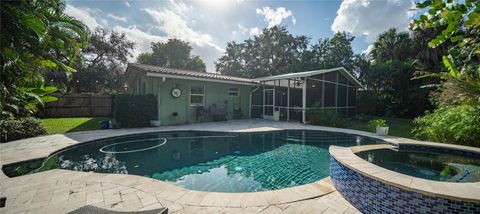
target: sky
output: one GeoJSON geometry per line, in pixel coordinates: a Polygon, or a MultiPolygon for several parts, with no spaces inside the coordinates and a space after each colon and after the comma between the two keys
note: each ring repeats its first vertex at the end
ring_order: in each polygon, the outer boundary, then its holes
{"type": "Polygon", "coordinates": [[[392,27],[401,30],[407,30],[410,22],[415,15],[412,11],[414,4],[412,0],[280,0],[273,1],[259,0],[167,0],[160,1],[144,0],[67,0],[67,5],[65,13],[82,21],[93,31],[96,27],[100,27],[125,33],[128,39],[136,43],[130,63],[135,61],[135,57],[144,52],[151,52],[150,43],[166,41],[170,38],[176,38],[189,42],[192,47],[192,54],[199,55],[206,64],[208,72],[215,72],[214,62],[223,55],[228,42],[233,41],[241,42],[259,33],[263,28],[267,28],[277,25],[285,26],[293,35],[304,35],[310,38],[310,44],[316,43],[318,39],[331,37],[335,32],[344,31],[356,36],[352,46],[355,53],[368,52],[377,35],[392,27]]]}

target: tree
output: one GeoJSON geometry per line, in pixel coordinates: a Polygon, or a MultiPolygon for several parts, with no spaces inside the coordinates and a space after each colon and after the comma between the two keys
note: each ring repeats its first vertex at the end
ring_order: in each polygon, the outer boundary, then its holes
{"type": "Polygon", "coordinates": [[[144,53],[140,54],[137,58],[137,62],[144,64],[155,65],[172,68],[184,69],[188,69],[192,70],[205,72],[206,68],[205,64],[199,56],[191,56],[191,52],[192,48],[189,43],[178,39],[170,39],[165,43],[161,42],[153,43],[151,44],[152,52],[150,53],[144,53]]]}
{"type": "Polygon", "coordinates": [[[124,66],[127,62],[128,58],[132,56],[131,52],[134,47],[134,43],[128,40],[125,34],[114,31],[107,31],[101,28],[97,28],[94,33],[90,36],[89,45],[82,53],[82,60],[79,64],[78,72],[73,75],[73,79],[69,83],[70,88],[74,88],[78,92],[91,92],[116,93],[122,89],[124,80],[123,81],[124,66]]]}
{"type": "Polygon", "coordinates": [[[99,93],[115,93],[121,90],[123,82],[123,67],[127,62],[128,58],[132,56],[131,52],[134,47],[134,43],[128,40],[125,34],[114,31],[108,31],[102,28],[96,28],[94,32],[89,35],[88,47],[82,50],[81,55],[74,66],[77,71],[71,78],[67,75],[49,70],[45,72],[45,79],[58,87],[67,91],[99,93]]]}
{"type": "Polygon", "coordinates": [[[241,43],[232,42],[228,42],[225,54],[215,63],[217,72],[224,74],[253,78],[263,76],[282,74],[285,73],[303,71],[302,56],[308,45],[308,38],[304,36],[294,36],[288,32],[285,27],[277,26],[270,28],[264,28],[261,34],[248,39],[241,43]]]}
{"type": "Polygon", "coordinates": [[[71,74],[76,70],[72,67],[82,48],[86,48],[88,29],[82,22],[64,14],[65,2],[56,0],[46,1],[1,1],[1,58],[0,107],[2,118],[12,118],[16,116],[25,116],[33,113],[38,108],[36,104],[56,100],[47,94],[56,91],[56,87],[45,86],[45,82],[42,76],[42,71],[48,68],[59,72],[71,74]]]}
{"type": "Polygon", "coordinates": [[[374,48],[371,53],[374,61],[380,62],[384,62],[390,60],[394,60],[405,61],[413,55],[413,49],[412,40],[408,32],[403,32],[397,33],[396,29],[393,28],[379,35],[374,43],[374,48]]]}
{"type": "Polygon", "coordinates": [[[317,44],[313,45],[310,56],[306,60],[309,65],[306,70],[311,70],[331,68],[338,67],[345,67],[348,71],[352,71],[354,67],[353,62],[354,56],[352,48],[351,43],[354,39],[354,37],[344,32],[336,32],[332,38],[320,39],[317,44]]]}
{"type": "Polygon", "coordinates": [[[480,102],[480,2],[472,0],[460,1],[441,0],[435,1],[428,0],[416,4],[419,9],[426,9],[426,13],[422,15],[411,24],[411,29],[416,30],[420,29],[425,30],[431,29],[435,30],[435,37],[429,41],[428,46],[434,48],[447,44],[448,50],[448,54],[442,56],[442,61],[444,66],[448,72],[443,72],[436,75],[428,75],[439,77],[446,81],[439,94],[440,100],[444,100],[443,104],[473,103],[479,106],[480,102]]]}
{"type": "MultiPolygon", "coordinates": [[[[418,47],[411,34],[407,32],[398,32],[394,29],[391,29],[378,36],[374,43],[374,47],[370,56],[365,54],[356,57],[355,63],[355,71],[358,73],[360,81],[365,85],[365,90],[360,93],[359,109],[367,113],[382,116],[390,116],[411,118],[422,114],[426,110],[430,110],[434,107],[429,98],[429,94],[434,89],[422,87],[428,83],[421,79],[411,79],[416,77],[418,61],[418,51],[426,47],[418,47]]],[[[422,58],[422,62],[429,60],[422,58]]]]}

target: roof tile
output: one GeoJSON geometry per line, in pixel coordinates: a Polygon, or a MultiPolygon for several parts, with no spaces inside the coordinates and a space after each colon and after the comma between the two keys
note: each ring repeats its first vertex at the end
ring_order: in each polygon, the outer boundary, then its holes
{"type": "Polygon", "coordinates": [[[187,76],[203,78],[223,80],[230,81],[242,82],[251,83],[256,83],[256,82],[250,79],[230,76],[223,75],[215,73],[202,72],[196,71],[179,69],[169,68],[158,66],[134,63],[129,63],[128,66],[131,67],[147,72],[156,73],[167,74],[187,76]]]}

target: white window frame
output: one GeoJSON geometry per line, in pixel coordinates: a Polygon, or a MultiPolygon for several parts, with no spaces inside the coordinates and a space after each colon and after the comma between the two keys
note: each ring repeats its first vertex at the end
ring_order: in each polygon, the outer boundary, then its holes
{"type": "Polygon", "coordinates": [[[228,95],[232,97],[238,97],[240,94],[240,88],[238,87],[229,87],[228,90],[228,95]],[[230,94],[233,92],[233,93],[237,93],[233,95],[234,94],[230,94]],[[237,89],[232,91],[233,90],[230,89],[237,89]]]}
{"type": "Polygon", "coordinates": [[[201,84],[197,84],[199,85],[190,85],[189,91],[190,97],[189,95],[189,100],[190,106],[204,106],[205,100],[205,85],[201,84]],[[203,89],[203,94],[192,94],[192,88],[194,87],[202,87],[203,89]],[[201,96],[202,98],[202,102],[200,103],[192,103],[192,96],[201,96]]]}

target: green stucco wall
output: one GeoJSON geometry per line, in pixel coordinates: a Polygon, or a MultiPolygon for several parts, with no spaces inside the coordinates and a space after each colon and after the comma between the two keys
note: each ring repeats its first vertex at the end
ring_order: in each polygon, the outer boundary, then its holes
{"type": "Polygon", "coordinates": [[[220,102],[228,101],[227,108],[227,119],[233,119],[233,110],[240,108],[244,118],[248,118],[249,112],[250,92],[253,86],[211,82],[168,78],[163,83],[162,78],[156,77],[149,77],[142,75],[138,75],[136,79],[129,84],[129,92],[141,94],[153,94],[157,96],[159,109],[158,118],[161,122],[161,125],[170,125],[212,121],[212,117],[208,114],[208,109],[212,104],[220,102]],[[205,88],[204,105],[206,112],[203,117],[197,121],[196,116],[196,107],[190,105],[190,85],[204,85],[205,88]],[[228,96],[228,89],[231,87],[238,87],[240,92],[238,96],[228,96]],[[182,93],[180,97],[176,98],[171,96],[171,90],[175,87],[180,89],[182,93]],[[145,92],[143,92],[143,83],[145,83],[145,92]],[[173,112],[177,112],[178,116],[173,116],[173,112]]]}

